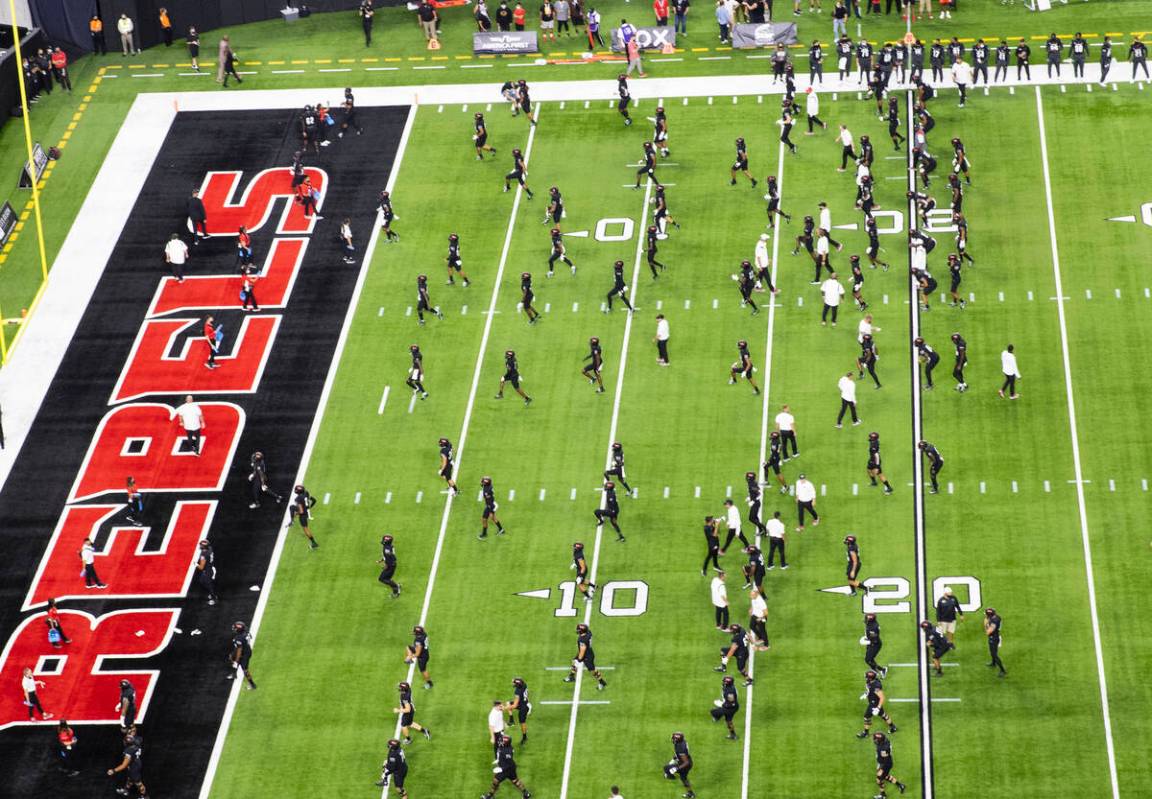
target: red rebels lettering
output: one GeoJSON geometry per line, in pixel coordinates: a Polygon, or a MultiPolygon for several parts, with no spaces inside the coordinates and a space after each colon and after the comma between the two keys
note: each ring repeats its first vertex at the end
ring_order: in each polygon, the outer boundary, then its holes
{"type": "MultiPolygon", "coordinates": [[[[215,501],[178,502],[158,547],[146,552],[143,548],[151,529],[125,526],[114,526],[102,548],[96,551],[94,569],[109,589],[99,591],[100,598],[117,597],[165,597],[186,595],[190,576],[198,555],[198,542],[206,537],[217,505],[215,501]]],[[[85,539],[96,539],[101,526],[122,509],[121,505],[75,505],[66,509],[49,546],[23,608],[28,611],[50,599],[93,598],[93,591],[85,588],[78,554],[85,539]]]]}
{"type": "MultiPolygon", "coordinates": [[[[171,277],[163,278],[148,315],[156,316],[178,311],[234,308],[243,305],[239,295],[244,280],[240,275],[188,276],[182,283],[171,277]]],[[[308,239],[278,239],[273,240],[270,251],[257,283],[255,293],[261,309],[282,308],[286,305],[308,244],[308,239]]]]}
{"type": "MultiPolygon", "coordinates": [[[[292,184],[292,171],[286,167],[262,171],[252,178],[238,203],[231,202],[243,173],[238,171],[210,172],[206,175],[200,194],[206,210],[209,235],[236,236],[240,226],[245,226],[250,234],[259,229],[268,221],[274,202],[283,197],[286,205],[277,225],[275,234],[311,234],[316,219],[305,216],[303,206],[294,202],[295,190],[292,184]]],[[[327,177],[325,171],[307,166],[303,173],[309,178],[314,189],[321,195],[316,208],[322,207],[327,185],[327,177]]]]}
{"type": "Polygon", "coordinates": [[[103,670],[105,659],[140,658],[154,655],[165,648],[174,630],[179,610],[167,609],[117,611],[98,618],[82,611],[64,610],[60,613],[61,627],[72,642],[58,649],[49,644],[43,615],[29,616],[16,630],[6,645],[0,665],[0,683],[7,688],[0,692],[0,729],[30,723],[22,692],[18,690],[24,667],[33,668],[36,679],[46,683],[36,691],[44,710],[75,724],[119,723],[117,707],[120,679],[128,679],[137,691],[137,720],[145,719],[158,672],[154,670],[103,670]]]}
{"type": "Polygon", "coordinates": [[[143,492],[221,491],[244,424],[244,411],[232,403],[200,403],[204,418],[199,456],[179,449],[184,434],[168,405],[152,403],[129,405],[112,410],[101,421],[72,490],[69,503],[89,499],[111,491],[124,492],[126,477],[133,476],[143,492]]]}
{"type": "Polygon", "coordinates": [[[201,334],[203,320],[180,318],[148,321],[143,326],[110,400],[110,405],[152,395],[252,393],[256,390],[280,323],[280,316],[246,316],[235,336],[225,329],[224,344],[232,343],[232,355],[217,355],[218,369],[205,368],[210,347],[201,334]],[[180,335],[188,335],[177,356],[170,355],[180,335]]]}

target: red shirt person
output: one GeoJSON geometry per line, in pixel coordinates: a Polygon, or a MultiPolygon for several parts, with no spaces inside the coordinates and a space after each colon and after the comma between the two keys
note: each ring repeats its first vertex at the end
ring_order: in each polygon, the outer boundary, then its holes
{"type": "Polygon", "coordinates": [[[203,326],[203,336],[208,346],[208,359],[205,363],[206,368],[213,369],[219,367],[215,360],[219,348],[219,344],[222,337],[222,333],[214,321],[214,317],[207,316],[203,326]]]}
{"type": "Polygon", "coordinates": [[[657,22],[657,26],[667,26],[668,22],[670,5],[668,0],[653,0],[653,8],[657,22]]]}

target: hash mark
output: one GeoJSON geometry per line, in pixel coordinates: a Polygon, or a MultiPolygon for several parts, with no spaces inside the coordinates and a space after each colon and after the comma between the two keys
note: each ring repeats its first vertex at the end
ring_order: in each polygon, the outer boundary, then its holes
{"type": "Polygon", "coordinates": [[[324,505],[328,505],[330,503],[331,495],[329,492],[326,492],[323,498],[323,503],[324,505]]]}
{"type": "Polygon", "coordinates": [[[514,501],[515,497],[515,491],[514,489],[510,489],[508,495],[508,501],[514,501]]]}
{"type": "Polygon", "coordinates": [[[386,493],[385,500],[385,504],[391,504],[392,496],[393,496],[391,491],[390,491],[386,493]]]}
{"type": "Polygon", "coordinates": [[[576,498],[577,490],[574,486],[571,490],[570,495],[570,500],[574,501],[576,498]]]}
{"type": "Polygon", "coordinates": [[[539,494],[539,501],[545,501],[546,491],[544,488],[541,488],[539,494]]]}
{"type": "Polygon", "coordinates": [[[360,504],[361,498],[361,492],[357,491],[354,497],[354,504],[360,504]]]}
{"type": "Polygon", "coordinates": [[[424,492],[422,491],[418,491],[416,497],[416,503],[421,503],[422,501],[424,492]]]}

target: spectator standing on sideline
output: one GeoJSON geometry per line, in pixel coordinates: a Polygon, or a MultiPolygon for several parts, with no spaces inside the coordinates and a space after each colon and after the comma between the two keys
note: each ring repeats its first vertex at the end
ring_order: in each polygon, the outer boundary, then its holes
{"type": "Polygon", "coordinates": [[[637,38],[633,37],[628,42],[626,46],[628,63],[626,74],[630,76],[634,69],[637,71],[637,76],[641,78],[647,77],[642,67],[639,44],[637,38]]]}
{"type": "Polygon", "coordinates": [[[230,50],[230,43],[228,35],[223,35],[218,44],[217,69],[216,83],[223,83],[225,72],[225,63],[227,54],[230,50]]]}
{"type": "Polygon", "coordinates": [[[134,39],[134,24],[127,14],[122,14],[117,22],[117,29],[119,33],[122,47],[122,57],[132,54],[138,54],[139,50],[135,48],[134,39]]]}
{"type": "Polygon", "coordinates": [[[24,703],[28,710],[28,717],[30,721],[34,720],[34,712],[39,710],[42,720],[52,719],[53,714],[46,712],[43,708],[37,695],[37,688],[46,686],[44,682],[35,678],[31,668],[25,667],[23,671],[22,682],[22,689],[24,696],[24,703]]]}
{"type": "Polygon", "coordinates": [[[161,7],[158,12],[158,17],[164,43],[166,47],[171,47],[173,40],[173,31],[171,22],[166,7],[161,7]]]}
{"type": "Polygon", "coordinates": [[[672,0],[673,7],[675,15],[675,33],[687,36],[687,26],[686,22],[690,7],[690,0],[672,0]]]}
{"type": "Polygon", "coordinates": [[[1016,392],[1015,385],[1016,380],[1021,378],[1017,363],[1013,344],[1008,344],[1005,350],[1001,353],[1002,369],[1005,379],[1004,383],[998,393],[999,397],[1004,398],[1006,390],[1008,393],[1008,398],[1013,400],[1018,399],[1020,395],[1016,392]]]}
{"type": "Polygon", "coordinates": [[[501,0],[500,4],[496,13],[496,22],[498,30],[502,32],[506,32],[511,30],[513,16],[512,11],[508,6],[507,0],[501,0]]]}
{"type": "Polygon", "coordinates": [[[83,564],[83,571],[87,588],[105,589],[108,586],[100,580],[96,572],[94,565],[94,557],[95,553],[93,541],[89,537],[83,543],[79,554],[83,564]]]}
{"type": "Polygon", "coordinates": [[[420,25],[426,39],[430,41],[437,39],[438,15],[436,9],[426,0],[422,0],[417,10],[417,14],[420,25]]]}
{"type": "Polygon", "coordinates": [[[526,11],[521,2],[517,1],[515,9],[513,9],[512,14],[514,25],[516,31],[524,31],[526,23],[526,11]]]}
{"type": "Polygon", "coordinates": [[[374,10],[372,0],[363,0],[358,10],[358,15],[360,16],[365,40],[365,46],[367,47],[371,45],[374,10]]]}
{"type": "Polygon", "coordinates": [[[491,21],[485,0],[478,0],[475,9],[474,14],[478,32],[487,32],[491,30],[491,21]]]}
{"type": "Polygon", "coordinates": [[[668,343],[670,336],[670,331],[669,324],[663,314],[656,315],[657,325],[656,334],[654,338],[658,351],[658,356],[657,363],[661,366],[669,366],[668,347],[668,343]]]}
{"type": "Polygon", "coordinates": [[[188,257],[188,247],[180,238],[178,233],[173,233],[165,246],[165,259],[173,275],[179,283],[184,282],[184,273],[183,269],[188,257]]]}
{"type": "Polygon", "coordinates": [[[238,84],[243,82],[235,68],[235,53],[229,46],[225,55],[223,86],[227,88],[229,77],[234,77],[238,84]]]}
{"type": "Polygon", "coordinates": [[[201,71],[198,63],[200,44],[199,34],[194,26],[190,26],[186,37],[186,41],[192,68],[196,73],[201,71]]]}
{"type": "Polygon", "coordinates": [[[194,401],[194,397],[190,394],[185,397],[184,403],[175,409],[175,414],[185,435],[185,441],[196,456],[200,455],[200,447],[202,432],[205,426],[203,413],[201,407],[194,401]]]}
{"type": "Polygon", "coordinates": [[[571,19],[571,7],[568,0],[555,0],[554,7],[556,22],[556,34],[564,33],[569,37],[573,34],[570,23],[571,19]]]}
{"type": "Polygon", "coordinates": [[[198,243],[198,238],[208,238],[206,223],[207,219],[205,206],[199,196],[199,190],[193,190],[186,206],[188,217],[192,225],[192,230],[194,237],[194,244],[198,243]]]}
{"type": "Polygon", "coordinates": [[[843,0],[838,0],[832,12],[833,22],[833,40],[836,41],[841,37],[846,35],[846,25],[849,14],[849,12],[843,0]]]}
{"type": "Polygon", "coordinates": [[[555,19],[556,15],[555,10],[550,0],[544,0],[539,10],[539,26],[540,36],[543,41],[551,41],[555,42],[555,19]]]}
{"type": "Polygon", "coordinates": [[[729,606],[725,581],[725,572],[721,570],[713,578],[710,585],[711,599],[714,610],[716,629],[725,630],[729,627],[729,606]]]}
{"type": "Polygon", "coordinates": [[[68,63],[67,56],[59,46],[52,51],[50,59],[53,71],[57,82],[71,94],[72,87],[67,67],[68,63]]]}
{"type": "Polygon", "coordinates": [[[89,23],[89,28],[94,55],[102,55],[107,53],[104,36],[102,19],[97,15],[93,14],[89,23]]]}
{"type": "Polygon", "coordinates": [[[670,9],[670,0],[653,0],[652,5],[656,20],[657,27],[667,27],[670,9]]]}
{"type": "Polygon", "coordinates": [[[594,7],[589,10],[587,17],[587,34],[589,43],[588,47],[589,51],[593,51],[597,45],[602,48],[606,46],[600,33],[600,27],[601,17],[598,11],[594,7]]]}
{"type": "Polygon", "coordinates": [[[729,41],[729,32],[732,21],[731,14],[724,0],[717,0],[716,5],[715,17],[719,28],[719,39],[722,44],[727,44],[729,41]]]}

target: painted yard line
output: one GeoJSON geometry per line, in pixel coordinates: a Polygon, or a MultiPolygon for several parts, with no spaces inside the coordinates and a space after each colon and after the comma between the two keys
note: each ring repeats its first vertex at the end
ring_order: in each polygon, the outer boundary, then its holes
{"type": "MultiPolygon", "coordinates": [[[[570,670],[570,665],[564,665],[562,666],[551,666],[545,667],[546,671],[566,672],[570,670]]],[[[617,667],[609,665],[610,666],[599,666],[600,671],[614,671],[617,667]]]]}
{"type": "MultiPolygon", "coordinates": [[[[905,663],[889,663],[887,668],[914,668],[918,667],[919,663],[905,663]]],[[[949,668],[960,668],[960,663],[941,663],[942,667],[949,668]]]]}
{"type": "Polygon", "coordinates": [[[410,400],[407,411],[409,414],[413,413],[418,397],[417,391],[413,391],[410,400]]]}
{"type": "MultiPolygon", "coordinates": [[[[605,454],[606,469],[611,462],[611,443],[616,440],[624,380],[634,313],[628,313],[626,317],[610,425],[605,454]]],[[[584,670],[577,669],[573,692],[573,702],[568,725],[563,771],[559,799],[568,799],[569,783],[571,776],[577,718],[584,670]]],[[[637,306],[637,294],[644,241],[643,236],[637,236],[632,279],[632,293],[630,297],[633,306],[637,306]]],[[[599,525],[596,529],[592,560],[589,575],[590,582],[595,583],[598,570],[602,541],[603,527],[599,525]]],[[[653,182],[649,177],[645,185],[645,190],[639,218],[641,229],[647,219],[647,210],[651,199],[653,182]]],[[[593,603],[586,603],[583,623],[590,624],[593,611],[593,603]]],[[[603,508],[605,494],[601,493],[601,504],[603,508]]]]}
{"type": "Polygon", "coordinates": [[[383,413],[390,391],[390,386],[385,386],[378,408],[378,415],[381,415],[383,413]]]}
{"type": "MultiPolygon", "coordinates": [[[[769,297],[769,303],[766,335],[762,395],[762,416],[757,465],[765,462],[768,443],[770,404],[770,394],[772,378],[773,338],[777,304],[769,297]]],[[[748,799],[749,792],[754,685],[746,687],[744,727],[740,799],[748,799]]],[[[774,227],[772,242],[771,285],[778,285],[778,263],[780,236],[778,227],[774,227]]],[[[778,193],[782,196],[784,184],[785,158],[784,142],[780,142],[778,150],[777,179],[778,193]]],[[[752,647],[749,652],[748,676],[755,679],[755,651],[752,647]]],[[[762,537],[757,533],[755,545],[760,546],[762,537]]],[[[773,224],[779,219],[774,217],[773,224]]]]}
{"type": "MultiPolygon", "coordinates": [[[[930,702],[958,703],[963,701],[959,698],[941,697],[931,697],[930,702]]],[[[918,698],[889,698],[887,701],[895,703],[914,703],[922,701],[918,698]]]]}
{"type": "MultiPolygon", "coordinates": [[[[272,70],[271,73],[274,74],[301,74],[305,72],[305,70],[272,70]]],[[[206,72],[201,74],[207,74],[206,72]]]]}
{"type": "MultiPolygon", "coordinates": [[[[575,708],[576,704],[573,700],[539,700],[539,704],[544,705],[571,705],[575,708]]],[[[606,705],[611,704],[611,700],[579,700],[578,705],[606,705]]]]}
{"type": "MultiPolygon", "coordinates": [[[[1092,555],[1083,485],[1082,465],[1078,439],[1078,428],[1072,380],[1068,334],[1064,300],[1057,301],[1058,316],[1065,385],[1079,517],[1098,678],[1112,797],[1118,799],[1120,794],[1109,705],[1109,699],[1097,606],[1092,555]]],[[[1042,94],[1038,86],[1035,91],[1038,122],[1054,282],[1057,296],[1064,297],[1054,212],[1042,94]]]]}
{"type": "MultiPolygon", "coordinates": [[[[456,474],[459,475],[464,454],[483,367],[495,314],[488,313],[485,319],[481,340],[475,363],[464,415],[456,449],[456,474]]],[[[455,495],[450,494],[446,498],[418,623],[421,627],[426,624],[433,592],[446,538],[448,525],[455,495]]],[[[503,276],[507,263],[518,211],[524,190],[518,185],[515,194],[489,303],[489,311],[494,310],[497,304],[503,276]]],[[[529,162],[538,126],[530,126],[524,152],[525,165],[529,162]]],[[[417,664],[412,663],[408,668],[406,680],[411,684],[417,664]]],[[[393,737],[399,737],[401,720],[398,716],[393,737]]],[[[536,115],[539,122],[542,106],[537,105],[536,115]]],[[[387,798],[388,790],[386,786],[381,795],[383,799],[387,798]]]]}
{"type": "MultiPolygon", "coordinates": [[[[295,483],[303,483],[327,407],[338,369],[376,245],[381,225],[375,224],[363,258],[357,280],[345,317],[320,397],[317,412],[307,438],[295,483]]],[[[234,680],[201,786],[200,799],[207,799],[211,791],[227,734],[241,688],[241,680],[234,680]]],[[[255,643],[269,596],[272,592],[279,563],[289,531],[284,526],[277,540],[250,625],[251,636],[255,643]]],[[[387,191],[393,190],[416,117],[416,106],[412,105],[409,110],[386,186],[387,191]]],[[[285,520],[290,521],[289,511],[285,510],[285,520]]]]}
{"type": "MultiPolygon", "coordinates": [[[[923,460],[917,445],[923,438],[923,415],[921,381],[921,371],[916,358],[911,358],[912,450],[915,487],[913,491],[917,614],[920,619],[928,618],[929,601],[926,594],[929,584],[926,574],[926,552],[923,460]]],[[[931,715],[929,665],[925,650],[926,639],[923,631],[918,631],[918,674],[922,796],[926,799],[933,799],[935,786],[932,756],[931,715]]],[[[909,192],[916,191],[912,144],[914,140],[912,91],[907,91],[906,96],[907,175],[909,192]]],[[[908,280],[909,300],[910,340],[920,336],[920,311],[915,283],[908,280]]],[[[916,219],[915,201],[909,200],[908,205],[909,219],[916,219]]],[[[911,249],[907,257],[911,265],[911,249]]]]}

